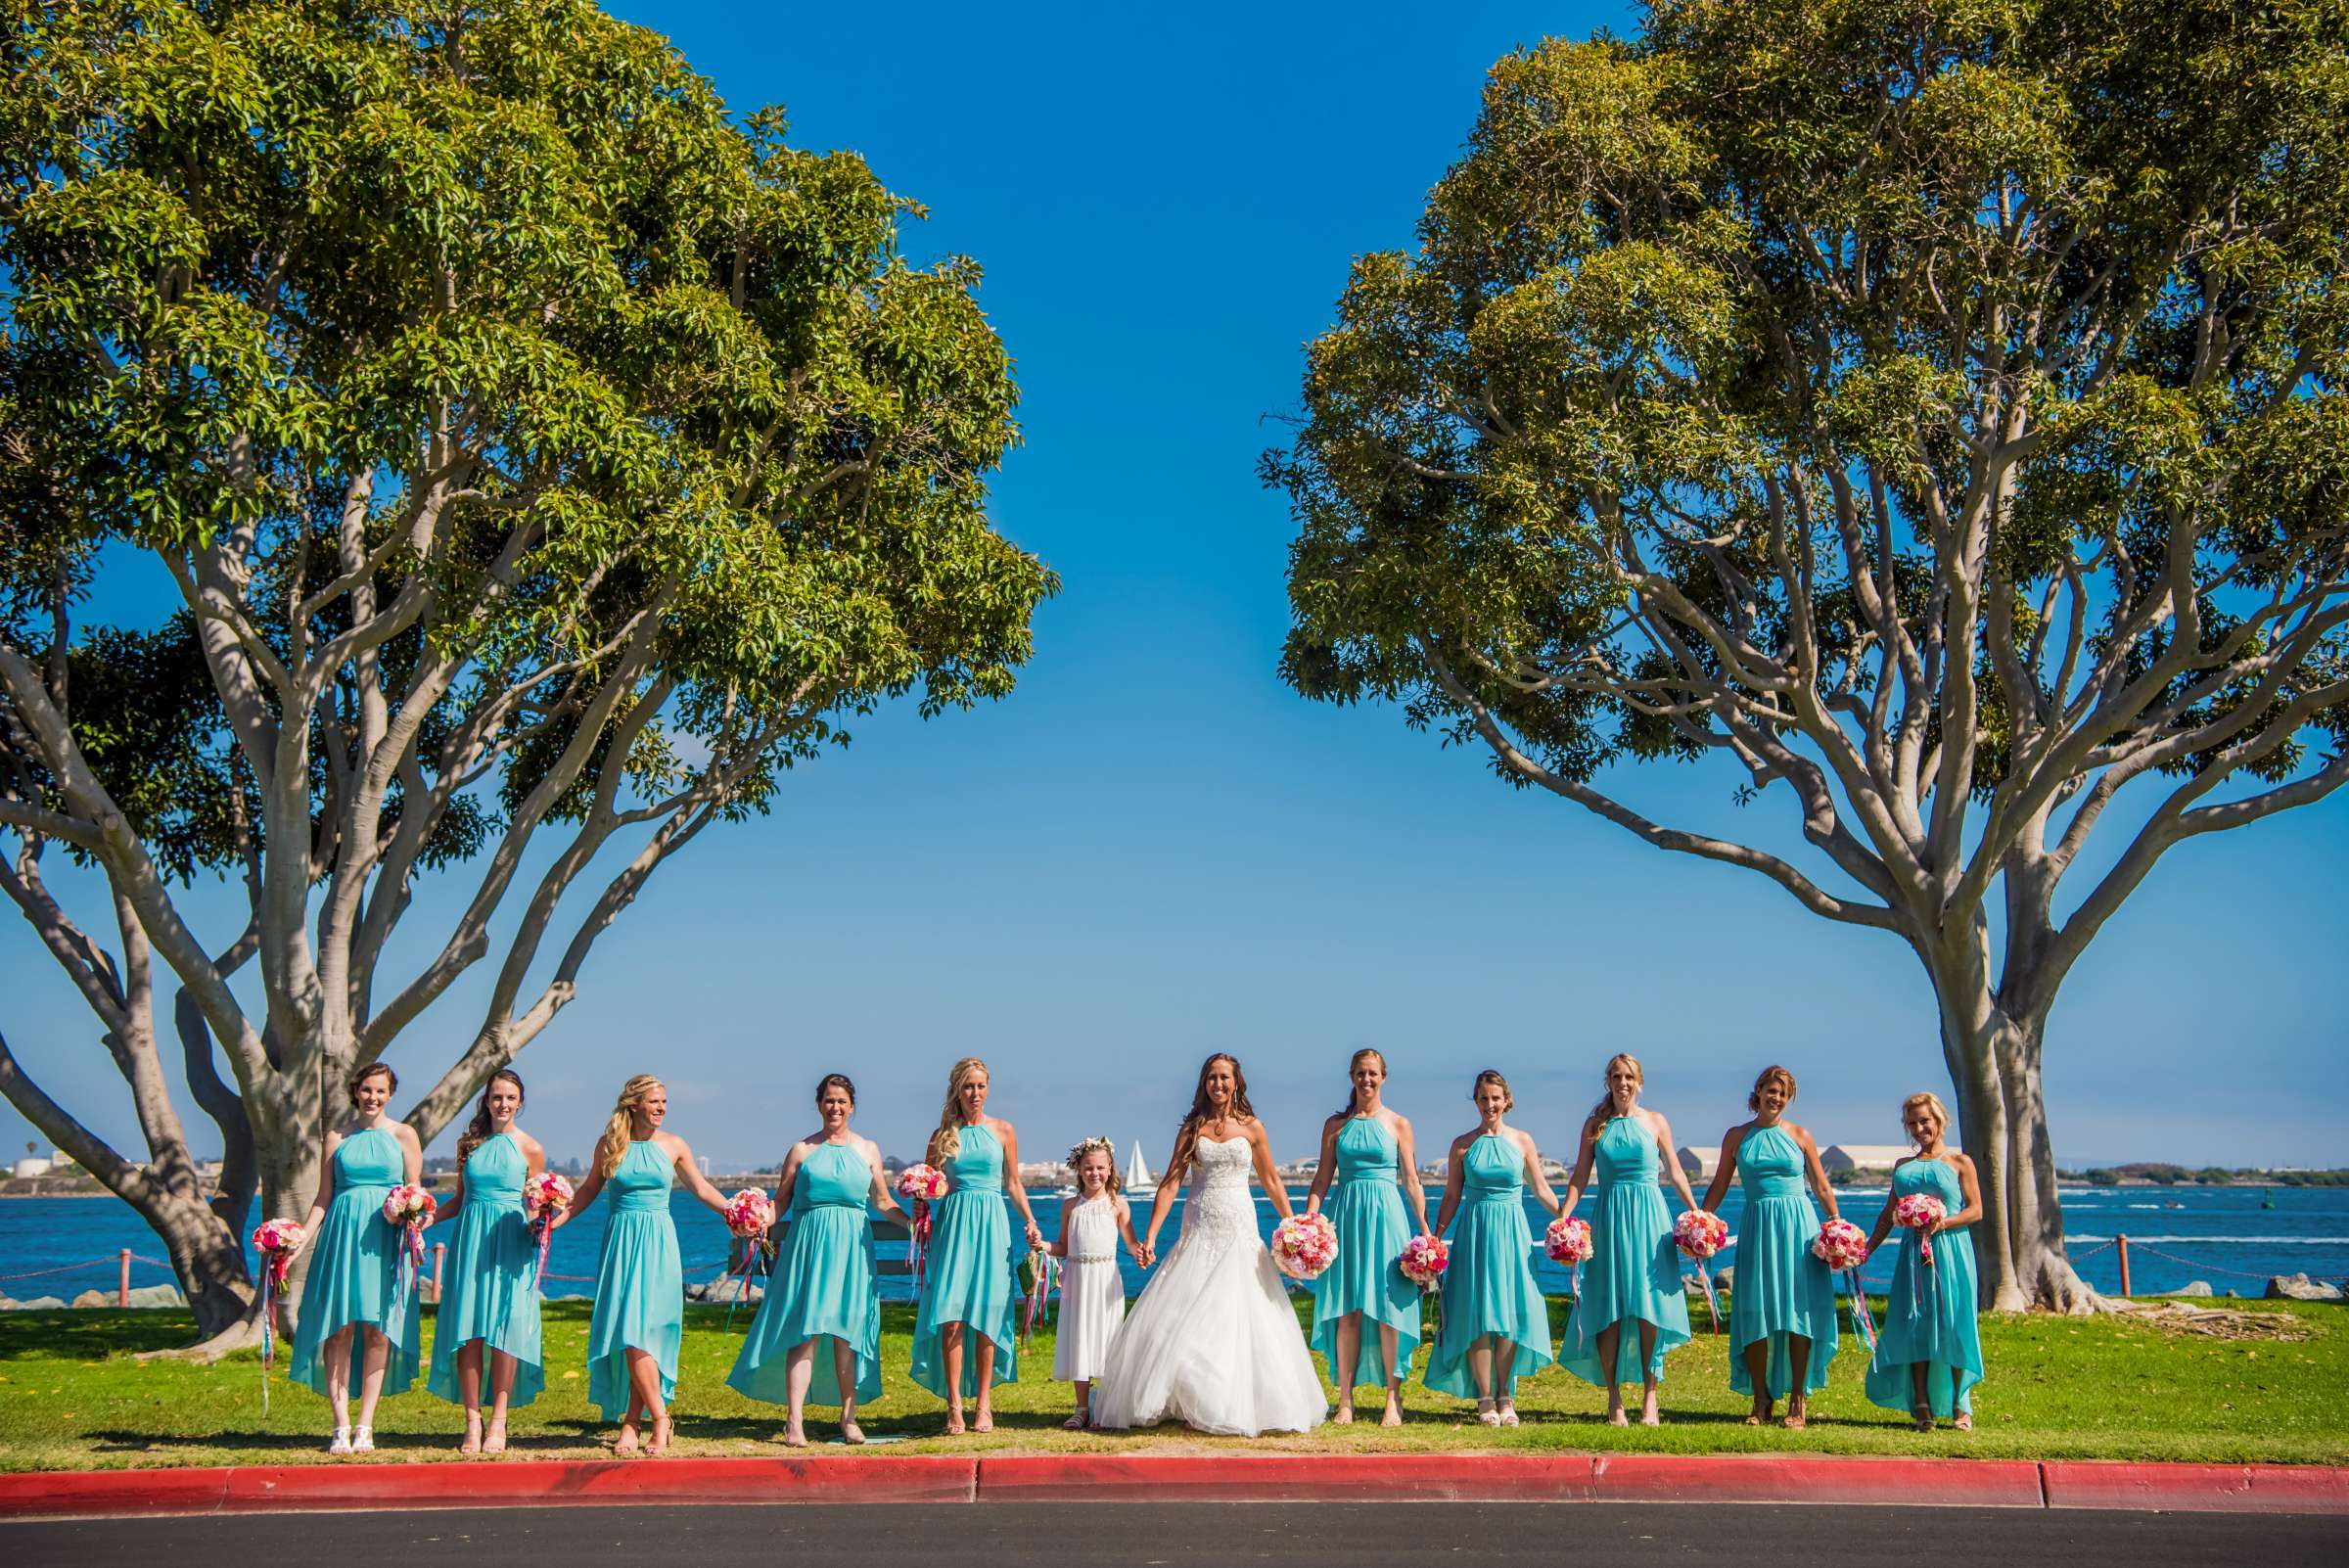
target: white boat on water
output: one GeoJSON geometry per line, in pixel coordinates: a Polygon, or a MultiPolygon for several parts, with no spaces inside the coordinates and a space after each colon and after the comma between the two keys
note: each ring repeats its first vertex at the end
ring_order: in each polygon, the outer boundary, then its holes
{"type": "Polygon", "coordinates": [[[1131,1146],[1127,1166],[1122,1176],[1123,1187],[1129,1192],[1143,1190],[1154,1185],[1155,1181],[1145,1162],[1141,1143],[1137,1138],[1131,1146]]]}

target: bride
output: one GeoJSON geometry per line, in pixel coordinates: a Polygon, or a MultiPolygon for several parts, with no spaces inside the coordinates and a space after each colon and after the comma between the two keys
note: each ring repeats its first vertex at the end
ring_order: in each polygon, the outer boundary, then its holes
{"type": "Polygon", "coordinates": [[[1239,1062],[1227,1053],[1209,1057],[1157,1193],[1141,1257],[1146,1267],[1156,1262],[1156,1242],[1186,1168],[1192,1180],[1179,1238],[1114,1338],[1092,1399],[1095,1422],[1103,1428],[1124,1429],[1174,1418],[1204,1432],[1253,1436],[1266,1431],[1305,1431],[1320,1423],[1328,1413],[1322,1386],[1277,1269],[1260,1236],[1248,1179],[1252,1169],[1283,1220],[1293,1211],[1275,1175],[1266,1131],[1250,1107],[1239,1062]]]}

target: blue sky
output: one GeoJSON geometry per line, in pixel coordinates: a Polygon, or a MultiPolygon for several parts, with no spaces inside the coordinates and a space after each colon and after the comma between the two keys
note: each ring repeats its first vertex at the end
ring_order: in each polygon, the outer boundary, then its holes
{"type": "MultiPolygon", "coordinates": [[[[1802,1078],[1796,1116],[1827,1141],[1895,1142],[1900,1095],[1947,1084],[1922,973],[1893,939],[1819,922],[1757,877],[1651,850],[1573,807],[1501,788],[1475,755],[1442,751],[1388,712],[1309,705],[1277,682],[1288,518],[1253,473],[1357,253],[1400,246],[1474,117],[1483,70],[1513,45],[1627,22],[1616,8],[1458,3],[1429,15],[1384,5],[1182,8],[1145,17],[1076,5],[761,7],[638,2],[614,9],[669,35],[738,110],[782,101],[802,146],[852,148],[933,215],[907,241],[916,257],[962,251],[988,269],[982,300],[1019,362],[1025,436],[996,487],[999,526],[1060,570],[1067,587],[1037,618],[1037,657],[1008,703],[925,723],[899,711],[856,724],[854,747],[794,776],[771,818],[709,835],[665,869],[598,948],[579,998],[517,1064],[531,1087],[524,1122],[559,1154],[584,1151],[626,1074],[650,1068],[670,1082],[673,1127],[722,1166],[770,1161],[808,1127],[812,1082],[834,1068],[856,1076],[863,1130],[908,1153],[937,1116],[949,1061],[981,1053],[1033,1159],[1096,1130],[1163,1152],[1202,1054],[1236,1049],[1282,1154],[1306,1153],[1357,1045],[1380,1046],[1395,1069],[1390,1097],[1431,1144],[1469,1125],[1468,1079],[1489,1064],[1512,1077],[1522,1125],[1562,1155],[1612,1049],[1633,1049],[1682,1141],[1717,1142],[1761,1065],[1781,1060],[1802,1078]]],[[[2077,969],[2054,1015],[2047,1082],[2065,1163],[2150,1158],[2271,1164],[2347,1164],[2336,969],[2349,930],[2337,881],[2349,844],[2349,800],[2176,851],[2077,969]]],[[[42,1082],[104,1132],[129,1137],[128,1105],[80,1003],[22,927],[0,939],[1,1028],[42,1082]]],[[[1732,806],[1728,776],[1683,768],[1614,781],[1650,814],[1793,849],[1782,805],[1732,806]]],[[[409,1031],[391,1058],[420,1090],[467,1038],[485,972],[409,1031]]],[[[445,890],[425,890],[406,920],[415,947],[454,911],[445,890]]],[[[207,886],[186,901],[222,930],[231,902],[207,886]]],[[[0,1106],[0,1150],[33,1134],[0,1106]]]]}

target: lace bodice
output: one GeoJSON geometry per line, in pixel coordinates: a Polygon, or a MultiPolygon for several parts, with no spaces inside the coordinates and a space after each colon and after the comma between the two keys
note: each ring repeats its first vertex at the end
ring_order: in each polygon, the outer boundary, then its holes
{"type": "Polygon", "coordinates": [[[1204,1252],[1212,1259],[1238,1245],[1261,1250],[1255,1207],[1249,1184],[1253,1161],[1253,1149],[1247,1137],[1219,1140],[1200,1137],[1195,1141],[1178,1249],[1204,1252]]]}
{"type": "Polygon", "coordinates": [[[1253,1163],[1253,1152],[1246,1137],[1217,1140],[1201,1137],[1195,1140],[1189,1183],[1194,1197],[1228,1188],[1246,1189],[1253,1163]]]}

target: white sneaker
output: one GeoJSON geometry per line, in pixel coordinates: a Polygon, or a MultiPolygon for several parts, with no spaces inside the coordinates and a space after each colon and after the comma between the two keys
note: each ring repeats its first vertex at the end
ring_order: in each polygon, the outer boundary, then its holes
{"type": "Polygon", "coordinates": [[[359,1426],[355,1430],[350,1446],[349,1452],[356,1453],[374,1453],[376,1447],[370,1426],[359,1426]]]}
{"type": "Polygon", "coordinates": [[[346,1455],[352,1452],[351,1434],[348,1428],[339,1427],[334,1430],[327,1452],[335,1455],[346,1455]]]}

